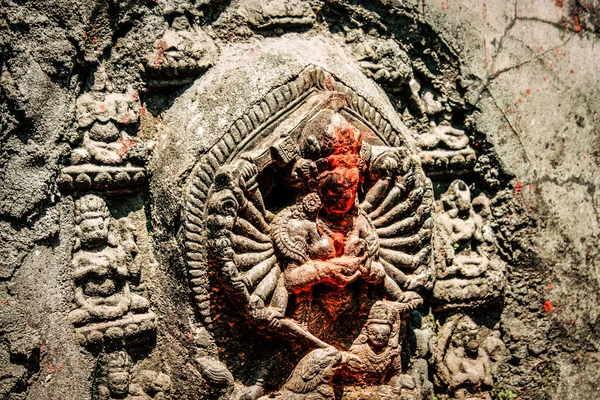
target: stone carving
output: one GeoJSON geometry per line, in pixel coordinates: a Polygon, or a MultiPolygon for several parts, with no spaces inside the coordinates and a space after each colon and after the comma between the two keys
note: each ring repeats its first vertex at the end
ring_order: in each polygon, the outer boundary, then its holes
{"type": "Polygon", "coordinates": [[[240,15],[245,18],[252,27],[259,29],[270,29],[286,27],[309,27],[314,24],[316,20],[316,16],[309,3],[297,0],[261,0],[244,0],[239,10],[240,15]]]}
{"type": "Polygon", "coordinates": [[[455,180],[437,203],[436,223],[438,231],[435,237],[435,259],[437,271],[437,280],[433,291],[433,295],[438,309],[445,309],[465,307],[474,307],[502,297],[505,284],[505,265],[493,255],[493,236],[490,225],[491,215],[489,200],[483,194],[472,200],[468,186],[462,180],[455,180]]]}
{"type": "Polygon", "coordinates": [[[491,389],[493,382],[493,375],[497,363],[503,360],[506,354],[506,349],[499,332],[485,327],[481,327],[468,316],[464,315],[458,315],[451,318],[441,329],[438,345],[436,378],[458,399],[491,399],[490,395],[485,391],[491,389]]]}
{"type": "MultiPolygon", "coordinates": [[[[430,287],[432,273],[429,262],[431,229],[429,214],[432,198],[431,183],[422,172],[419,158],[402,147],[390,147],[364,124],[369,120],[348,113],[347,94],[321,89],[279,121],[271,136],[279,139],[250,145],[251,149],[217,171],[206,201],[205,223],[195,228],[202,220],[190,215],[188,245],[191,250],[201,250],[198,233],[207,235],[207,257],[231,299],[241,308],[255,325],[284,337],[302,338],[308,347],[355,352],[353,359],[357,367],[364,349],[358,344],[350,351],[375,301],[386,297],[388,302],[379,304],[374,310],[384,307],[395,316],[394,331],[398,335],[399,311],[404,314],[422,304],[421,296],[411,290],[423,290],[430,287]],[[263,183],[273,169],[286,175],[280,185],[287,186],[291,196],[286,200],[289,204],[275,213],[269,210],[269,192],[277,189],[276,185],[263,183]],[[348,315],[363,315],[354,324],[348,324],[348,315]]],[[[393,356],[385,368],[363,371],[367,375],[377,375],[370,382],[383,381],[397,356],[393,356]]],[[[242,398],[258,398],[263,391],[260,377],[254,385],[249,386],[242,398]]],[[[300,362],[291,379],[314,357],[319,359],[324,355],[319,352],[300,362]]],[[[202,275],[192,270],[192,284],[200,283],[202,275]]],[[[323,74],[325,86],[336,84],[331,77],[323,74]]],[[[208,298],[199,296],[202,314],[208,298]]],[[[395,337],[388,346],[398,348],[398,341],[395,337]]],[[[319,362],[314,368],[328,369],[319,362]]],[[[192,260],[202,260],[188,252],[192,260]]],[[[289,387],[281,389],[302,393],[289,387]]]]}
{"type": "MultiPolygon", "coordinates": [[[[314,350],[305,356],[298,364],[284,385],[280,393],[277,394],[275,398],[289,400],[316,399],[334,399],[334,390],[332,386],[332,380],[337,369],[339,369],[342,358],[342,353],[333,347],[326,347],[326,348],[314,350]]],[[[269,396],[265,396],[260,399],[265,400],[273,397],[269,396]]]]}
{"type": "MultiPolygon", "coordinates": [[[[359,41],[354,48],[354,53],[357,58],[362,69],[365,74],[392,92],[398,92],[404,89],[413,78],[413,73],[412,64],[407,53],[400,48],[399,44],[395,41],[390,39],[386,40],[370,39],[359,41]]],[[[355,41],[354,36],[348,41],[355,41]]],[[[418,91],[416,95],[418,99],[418,91]]]]}
{"type": "Polygon", "coordinates": [[[139,281],[139,269],[134,262],[137,251],[134,229],[126,218],[119,221],[111,221],[110,213],[105,202],[101,197],[89,194],[76,201],[76,212],[75,216],[77,237],[72,261],[75,290],[75,298],[78,308],[70,313],[69,318],[76,327],[78,338],[82,344],[101,342],[105,340],[113,341],[137,335],[143,331],[153,330],[155,326],[155,315],[149,310],[148,300],[132,291],[132,283],[139,281]]]}
{"type": "Polygon", "coordinates": [[[109,400],[115,398],[125,398],[129,391],[129,387],[131,379],[131,368],[132,364],[130,356],[124,350],[102,354],[99,361],[99,377],[96,389],[96,398],[100,400],[109,400]]]}
{"type": "Polygon", "coordinates": [[[124,350],[116,350],[111,352],[102,354],[99,361],[99,374],[96,389],[95,399],[100,400],[125,399],[128,400],[165,400],[169,398],[171,379],[165,374],[149,370],[142,370],[133,375],[132,371],[133,365],[130,355],[124,350]]]}
{"type": "Polygon", "coordinates": [[[422,61],[410,59],[403,45],[393,39],[374,38],[365,34],[362,30],[352,30],[346,29],[346,42],[352,46],[354,56],[358,60],[364,74],[378,83],[387,91],[397,98],[397,108],[401,111],[406,122],[413,127],[417,146],[421,149],[420,154],[424,169],[430,177],[440,176],[445,177],[466,174],[474,168],[476,159],[475,151],[469,146],[469,139],[463,130],[453,128],[453,117],[451,105],[458,101],[448,95],[442,79],[432,73],[422,61]]]}
{"type": "Polygon", "coordinates": [[[77,119],[82,138],[81,147],[74,149],[71,154],[72,166],[62,169],[59,181],[61,188],[67,190],[84,190],[129,191],[134,189],[145,181],[146,177],[143,165],[147,155],[146,146],[137,138],[127,133],[130,127],[137,124],[141,108],[138,94],[130,89],[125,93],[115,93],[103,67],[99,66],[94,76],[94,82],[89,91],[79,97],[76,105],[77,119]]]}
{"type": "Polygon", "coordinates": [[[211,38],[197,26],[191,26],[186,17],[182,15],[176,17],[169,28],[165,32],[163,36],[155,42],[153,51],[145,57],[144,72],[149,79],[148,84],[152,87],[160,87],[179,86],[189,83],[212,65],[217,54],[217,50],[211,38]]]}
{"type": "Polygon", "coordinates": [[[469,139],[464,131],[452,127],[449,121],[444,121],[437,125],[432,121],[430,125],[430,131],[421,135],[417,139],[417,146],[422,149],[420,154],[424,168],[429,175],[453,175],[461,174],[474,168],[476,160],[476,156],[475,152],[469,145],[469,139]]]}

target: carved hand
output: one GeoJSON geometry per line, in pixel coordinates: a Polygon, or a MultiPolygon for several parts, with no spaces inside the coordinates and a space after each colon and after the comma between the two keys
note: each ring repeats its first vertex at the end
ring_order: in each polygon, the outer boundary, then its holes
{"type": "Polygon", "coordinates": [[[359,277],[361,276],[361,272],[357,267],[361,264],[357,257],[348,257],[348,259],[343,259],[347,257],[330,260],[336,260],[336,262],[331,263],[328,276],[329,280],[333,283],[339,286],[345,286],[355,281],[359,277]]]}

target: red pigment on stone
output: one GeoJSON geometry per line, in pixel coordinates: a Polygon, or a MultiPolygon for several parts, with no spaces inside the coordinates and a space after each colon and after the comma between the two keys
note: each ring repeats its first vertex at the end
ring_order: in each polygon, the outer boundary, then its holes
{"type": "Polygon", "coordinates": [[[522,186],[521,182],[517,182],[517,183],[514,190],[518,193],[519,192],[522,190],[522,186]]]}
{"type": "Polygon", "coordinates": [[[553,309],[553,305],[551,301],[550,300],[546,300],[543,305],[544,309],[547,313],[551,312],[553,309]]]}

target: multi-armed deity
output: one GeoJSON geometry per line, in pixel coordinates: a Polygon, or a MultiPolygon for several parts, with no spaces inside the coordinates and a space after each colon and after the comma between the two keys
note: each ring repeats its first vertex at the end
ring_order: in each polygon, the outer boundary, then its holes
{"type": "MultiPolygon", "coordinates": [[[[210,386],[220,393],[215,398],[245,400],[268,399],[424,399],[432,396],[435,365],[447,366],[436,371],[435,380],[451,394],[487,396],[492,365],[502,351],[502,343],[493,324],[487,329],[467,317],[474,307],[488,306],[501,297],[504,283],[504,266],[494,254],[490,202],[482,194],[472,201],[467,184],[455,180],[434,206],[433,184],[423,171],[423,148],[400,123],[396,126],[362,97],[320,68],[309,68],[296,79],[276,89],[231,125],[230,131],[201,158],[193,169],[187,190],[185,233],[191,287],[201,320],[197,331],[204,347],[198,349],[197,366],[210,386]],[[459,369],[473,365],[484,373],[462,380],[459,369]],[[471,345],[476,342],[491,362],[472,359],[471,345]],[[473,328],[479,339],[464,344],[459,332],[473,328]],[[462,323],[455,326],[446,313],[464,312],[462,323]]],[[[426,148],[439,148],[438,143],[444,139],[453,151],[469,145],[464,133],[441,121],[426,148]]],[[[436,169],[440,188],[448,187],[449,164],[436,169]]]]}
{"type": "MultiPolygon", "coordinates": [[[[209,258],[231,298],[266,335],[303,339],[306,349],[316,348],[297,364],[278,396],[289,399],[293,392],[301,398],[332,398],[334,392],[349,398],[365,390],[373,394],[392,395],[402,391],[400,356],[406,323],[401,321],[424,302],[416,291],[431,286],[430,248],[432,187],[422,170],[419,156],[410,155],[405,148],[387,146],[362,123],[343,111],[344,101],[337,93],[327,92],[317,100],[296,111],[279,129],[288,129],[276,142],[250,149],[236,161],[219,169],[207,199],[206,214],[209,258]],[[284,178],[275,183],[268,175],[274,172],[284,178]],[[277,205],[272,201],[277,190],[277,205]]],[[[256,399],[264,393],[271,366],[241,391],[241,398],[256,399]]]]}

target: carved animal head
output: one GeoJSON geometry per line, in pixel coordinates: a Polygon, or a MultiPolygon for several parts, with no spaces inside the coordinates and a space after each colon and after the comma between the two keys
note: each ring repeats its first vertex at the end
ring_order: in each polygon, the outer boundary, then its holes
{"type": "Polygon", "coordinates": [[[339,365],[342,358],[342,354],[336,348],[331,347],[324,349],[318,349],[311,352],[302,359],[292,373],[283,388],[295,393],[307,394],[315,390],[319,386],[323,384],[328,384],[334,374],[336,369],[339,365]]]}

